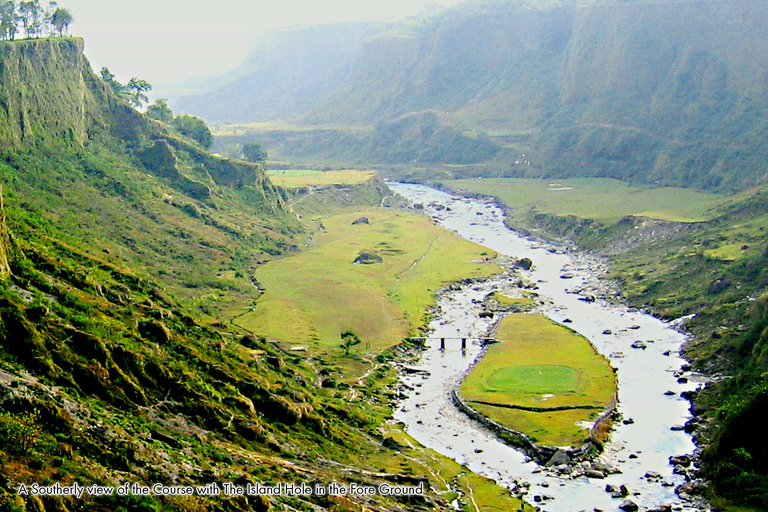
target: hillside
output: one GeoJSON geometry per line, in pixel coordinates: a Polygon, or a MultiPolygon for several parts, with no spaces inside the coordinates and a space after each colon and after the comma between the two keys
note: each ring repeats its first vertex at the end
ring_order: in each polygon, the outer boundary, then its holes
{"type": "Polygon", "coordinates": [[[328,25],[288,30],[262,37],[253,46],[246,60],[236,69],[223,78],[225,85],[205,95],[189,95],[180,97],[171,102],[175,110],[190,112],[212,121],[241,122],[287,118],[312,108],[318,99],[344,82],[355,65],[360,51],[366,38],[381,28],[377,24],[370,23],[328,25]],[[234,80],[227,80],[228,76],[234,76],[234,80]]]}
{"type": "MultiPolygon", "coordinates": [[[[382,351],[378,362],[351,360],[367,371],[352,383],[362,390],[351,399],[345,369],[333,355],[304,356],[239,327],[234,318],[254,309],[261,292],[252,280],[253,269],[266,261],[297,252],[309,235],[259,165],[219,158],[131,108],[94,74],[82,54],[83,42],[76,38],[54,38],[0,43],[0,408],[0,510],[37,512],[71,510],[213,511],[320,510],[449,510],[450,502],[476,489],[480,499],[520,508],[503,490],[416,445],[396,426],[387,425],[396,368],[385,363],[396,354],[382,351]],[[327,491],[333,483],[347,488],[351,483],[374,487],[384,484],[424,490],[422,496],[344,495],[327,491]],[[76,488],[100,484],[107,494],[98,495],[95,486],[78,497],[47,494],[76,488]],[[313,492],[288,492],[281,484],[309,485],[313,492]],[[278,494],[255,493],[257,487],[280,490],[278,494]]],[[[364,184],[358,196],[380,205],[379,182],[364,184]]]]}
{"type": "MultiPolygon", "coordinates": [[[[728,190],[746,188],[764,182],[762,134],[766,131],[764,70],[768,68],[765,31],[768,19],[768,5],[758,0],[587,2],[501,2],[489,0],[464,3],[436,14],[381,28],[342,56],[350,65],[333,85],[306,96],[303,108],[251,109],[248,105],[283,104],[255,73],[238,78],[237,87],[227,85],[217,93],[179,101],[180,107],[219,123],[242,122],[236,142],[257,138],[265,141],[276,160],[293,161],[317,159],[327,162],[382,164],[461,164],[448,170],[457,176],[603,176],[648,183],[728,190]],[[472,137],[490,137],[491,151],[484,146],[471,158],[451,159],[454,140],[431,140],[428,132],[435,123],[422,117],[427,113],[436,114],[439,127],[472,137]],[[438,148],[423,155],[382,148],[383,134],[399,141],[399,145],[433,145],[438,148]],[[248,127],[248,123],[290,118],[297,128],[248,127]],[[387,125],[399,119],[419,119],[418,129],[402,132],[398,123],[387,125]],[[228,105],[238,105],[247,115],[230,116],[228,105]]],[[[327,32],[297,31],[280,35],[286,50],[308,43],[333,51],[327,43],[347,29],[329,27],[327,32]]],[[[315,76],[298,74],[283,83],[299,95],[304,80],[315,76]]],[[[283,53],[262,46],[251,59],[268,60],[283,53]]]]}
{"type": "Polygon", "coordinates": [[[683,352],[695,368],[712,378],[702,391],[691,395],[694,417],[686,427],[695,434],[702,456],[702,472],[714,485],[708,491],[712,504],[719,510],[764,510],[768,499],[766,451],[761,425],[756,417],[766,404],[766,377],[768,370],[768,310],[768,237],[766,233],[768,197],[767,187],[759,187],[731,197],[688,190],[629,187],[602,179],[578,179],[560,181],[555,188],[549,180],[446,180],[442,185],[467,192],[496,196],[506,207],[508,224],[572,242],[611,262],[610,278],[618,283],[624,300],[666,319],[686,319],[682,327],[692,335],[683,352]],[[558,193],[557,200],[547,196],[558,193]]]}

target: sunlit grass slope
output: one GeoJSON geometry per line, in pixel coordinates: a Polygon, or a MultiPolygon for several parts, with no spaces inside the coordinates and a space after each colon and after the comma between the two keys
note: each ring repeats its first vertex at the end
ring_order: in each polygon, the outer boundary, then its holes
{"type": "Polygon", "coordinates": [[[301,344],[311,344],[323,350],[339,350],[341,332],[352,330],[362,339],[362,345],[356,349],[377,351],[396,344],[424,323],[427,308],[433,301],[434,294],[441,286],[461,279],[488,276],[500,270],[496,265],[483,261],[491,255],[489,250],[464,240],[434,226],[429,219],[402,211],[383,209],[371,209],[367,211],[336,215],[322,220],[323,230],[317,233],[310,248],[294,256],[269,263],[256,270],[255,278],[266,291],[254,311],[240,318],[237,322],[244,327],[269,338],[301,344]],[[376,264],[353,263],[361,252],[376,253],[383,261],[376,264]],[[352,222],[364,216],[370,224],[352,222]]]}
{"type": "Polygon", "coordinates": [[[610,403],[616,392],[615,376],[607,360],[596,352],[588,340],[568,329],[553,323],[544,316],[531,314],[514,314],[505,318],[500,325],[497,336],[501,343],[489,346],[482,360],[474,367],[461,387],[461,394],[475,408],[488,417],[513,429],[525,433],[545,445],[576,445],[584,441],[589,433],[576,423],[591,420],[610,403]],[[568,406],[595,406],[590,409],[575,409],[560,411],[534,412],[480,404],[476,401],[533,408],[550,408],[568,406]]]}
{"type": "Polygon", "coordinates": [[[710,220],[714,215],[713,209],[725,201],[725,196],[696,190],[671,187],[654,187],[633,185],[617,180],[605,178],[584,178],[561,180],[501,178],[503,179],[457,180],[443,182],[448,186],[455,189],[497,197],[512,209],[533,209],[538,213],[561,215],[571,215],[606,222],[613,222],[629,215],[681,222],[696,222],[710,220]]]}
{"type": "Polygon", "coordinates": [[[375,171],[342,170],[324,171],[297,169],[289,170],[272,170],[267,173],[274,184],[284,188],[296,188],[310,186],[337,185],[352,185],[361,183],[371,178],[375,175],[375,171]]]}

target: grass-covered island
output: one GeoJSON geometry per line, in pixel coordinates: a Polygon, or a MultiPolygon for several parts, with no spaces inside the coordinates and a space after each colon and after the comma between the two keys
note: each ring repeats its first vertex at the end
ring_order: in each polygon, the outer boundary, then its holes
{"type": "Polygon", "coordinates": [[[604,442],[607,428],[593,427],[594,420],[614,404],[616,393],[615,375],[607,359],[596,352],[588,340],[569,329],[554,323],[542,315],[525,313],[509,315],[500,323],[496,337],[500,342],[488,346],[482,359],[476,364],[460,387],[460,394],[469,406],[497,423],[523,434],[539,445],[578,447],[591,440],[597,443],[604,442]]]}

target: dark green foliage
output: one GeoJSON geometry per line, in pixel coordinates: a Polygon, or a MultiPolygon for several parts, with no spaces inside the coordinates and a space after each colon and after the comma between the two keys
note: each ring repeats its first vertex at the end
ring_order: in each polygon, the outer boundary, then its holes
{"type": "Polygon", "coordinates": [[[358,345],[362,343],[361,339],[353,332],[348,330],[341,333],[340,337],[342,341],[341,347],[345,350],[345,354],[349,356],[349,351],[351,347],[358,345]]]}
{"type": "Polygon", "coordinates": [[[51,16],[50,22],[52,26],[58,34],[59,37],[64,36],[70,24],[74,21],[74,17],[69,9],[58,6],[51,16]]]}
{"type": "Polygon", "coordinates": [[[134,77],[124,86],[125,95],[135,108],[139,107],[149,99],[144,93],[152,89],[151,85],[145,80],[134,77]]]}
{"type": "Polygon", "coordinates": [[[242,152],[245,159],[251,162],[265,162],[268,156],[267,151],[263,149],[260,143],[256,142],[249,142],[242,145],[242,152]]]}
{"type": "Polygon", "coordinates": [[[172,111],[168,105],[166,99],[157,99],[154,103],[148,106],[146,110],[146,115],[151,118],[168,124],[172,122],[174,116],[172,111]]]}
{"type": "MultiPolygon", "coordinates": [[[[200,485],[213,481],[263,482],[343,481],[345,468],[359,464],[365,471],[375,470],[365,459],[382,451],[375,430],[389,412],[383,387],[395,378],[392,368],[381,368],[352,403],[345,397],[351,390],[341,371],[317,357],[306,361],[303,354],[288,354],[277,344],[249,337],[232,318],[252,308],[260,293],[249,279],[252,268],[272,255],[283,255],[305,239],[303,230],[258,165],[219,158],[136,112],[84,66],[65,75],[65,63],[79,61],[67,52],[81,50],[78,40],[22,42],[24,49],[0,47],[2,63],[23,56],[24,67],[0,66],[0,90],[23,87],[29,93],[27,118],[35,133],[26,132],[26,144],[4,146],[0,167],[5,223],[2,240],[11,274],[0,286],[0,510],[183,510],[192,505],[199,510],[264,510],[280,507],[280,498],[256,499],[195,496],[194,503],[155,497],[40,499],[16,496],[13,484],[66,482],[119,484],[125,482],[200,485]],[[21,80],[11,74],[43,65],[63,73],[59,79],[27,72],[21,80]],[[61,140],[57,128],[83,126],[82,140],[61,140]],[[43,96],[60,94],[61,105],[48,104],[43,96]],[[207,188],[205,196],[186,189],[191,183],[207,188]],[[318,375],[320,371],[336,387],[324,388],[318,375]]],[[[332,499],[308,497],[307,502],[345,508],[352,506],[332,499]]],[[[393,509],[393,501],[376,496],[380,509],[393,509]]],[[[0,130],[14,134],[7,117],[0,120],[0,130]]],[[[310,506],[296,499],[294,508],[310,506]]]]}
{"type": "Polygon", "coordinates": [[[102,67],[100,71],[100,78],[108,85],[115,95],[119,96],[123,94],[125,86],[116,80],[116,76],[109,71],[107,67],[102,67]]]}
{"type": "Polygon", "coordinates": [[[188,115],[182,115],[175,117],[171,123],[172,128],[179,133],[195,141],[204,148],[210,148],[213,142],[213,138],[209,129],[203,120],[197,117],[188,115]]]}
{"type": "Polygon", "coordinates": [[[38,422],[40,417],[36,410],[32,412],[24,412],[15,414],[7,412],[0,414],[0,447],[9,453],[17,455],[27,455],[38,443],[42,435],[42,429],[38,422]]]}

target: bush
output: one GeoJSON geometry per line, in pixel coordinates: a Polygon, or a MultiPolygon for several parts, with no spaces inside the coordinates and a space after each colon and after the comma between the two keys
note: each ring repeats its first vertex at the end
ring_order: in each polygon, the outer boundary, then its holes
{"type": "Polygon", "coordinates": [[[37,444],[43,432],[39,422],[39,412],[36,410],[31,412],[25,412],[17,414],[6,413],[0,414],[0,444],[7,452],[18,455],[28,455],[37,444]]]}
{"type": "Polygon", "coordinates": [[[209,129],[203,120],[197,117],[188,115],[182,115],[173,119],[171,125],[175,131],[198,142],[204,148],[209,149],[213,142],[213,137],[209,129]]]}

